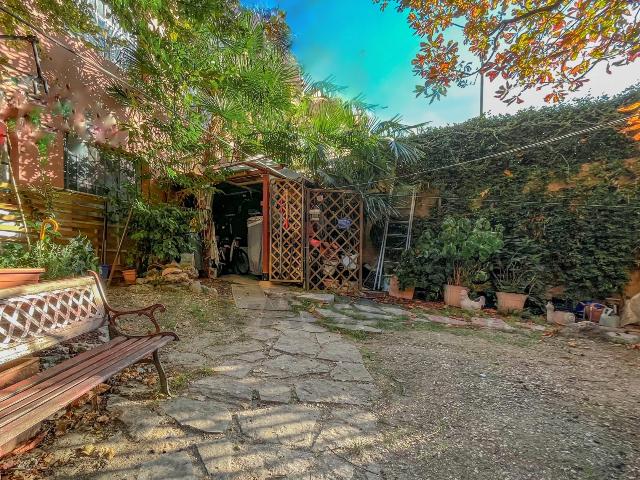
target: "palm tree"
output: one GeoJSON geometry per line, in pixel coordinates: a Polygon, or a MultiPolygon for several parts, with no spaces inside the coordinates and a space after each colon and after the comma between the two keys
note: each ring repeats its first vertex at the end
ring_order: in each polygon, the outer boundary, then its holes
{"type": "Polygon", "coordinates": [[[397,117],[384,121],[377,119],[370,111],[371,106],[364,103],[362,99],[344,100],[337,95],[341,90],[329,80],[316,83],[308,83],[297,111],[295,123],[299,138],[298,155],[293,163],[295,167],[306,172],[322,185],[332,188],[348,187],[363,193],[368,216],[374,220],[382,218],[391,210],[387,196],[379,194],[388,192],[398,171],[415,165],[422,153],[412,134],[418,126],[407,126],[397,117]]]}
{"type": "Polygon", "coordinates": [[[120,8],[116,10],[135,34],[136,46],[127,74],[138,91],[131,91],[114,85],[113,92],[134,111],[129,127],[137,144],[137,150],[156,175],[167,174],[174,179],[191,172],[197,167],[201,171],[223,160],[236,160],[262,151],[262,138],[275,125],[281,125],[289,117],[301,88],[299,71],[287,50],[270,38],[274,35],[272,26],[263,17],[231,3],[210,0],[195,12],[177,8],[190,2],[177,2],[167,16],[162,9],[152,11],[159,17],[154,21],[147,20],[151,13],[133,8],[120,8]],[[210,8],[207,16],[201,8],[210,8]]]}

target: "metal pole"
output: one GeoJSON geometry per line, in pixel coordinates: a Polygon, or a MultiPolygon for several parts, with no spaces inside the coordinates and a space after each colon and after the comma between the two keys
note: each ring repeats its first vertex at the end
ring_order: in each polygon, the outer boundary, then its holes
{"type": "Polygon", "coordinates": [[[480,116],[482,117],[484,114],[484,75],[481,74],[480,85],[480,116]]]}
{"type": "Polygon", "coordinates": [[[118,261],[121,250],[128,228],[129,223],[132,216],[133,206],[129,211],[128,216],[124,228],[121,238],[120,237],[115,257],[111,267],[107,283],[107,286],[110,286],[112,281],[113,276],[115,267],[118,261]]]}
{"type": "MultiPolygon", "coordinates": [[[[482,71],[480,71],[480,116],[481,118],[484,114],[484,75],[482,71]]],[[[484,57],[480,57],[481,63],[481,70],[484,63],[484,57]]]]}
{"type": "Polygon", "coordinates": [[[49,93],[48,85],[46,80],[43,76],[38,48],[38,44],[39,42],[38,38],[34,36],[30,36],[29,40],[32,46],[33,54],[37,72],[38,77],[42,83],[43,89],[46,95],[49,93]]]}
{"type": "Polygon", "coordinates": [[[13,171],[11,159],[11,146],[10,142],[9,133],[7,129],[6,144],[6,149],[9,172],[9,174],[16,199],[24,228],[25,235],[27,243],[29,248],[31,248],[31,242],[29,236],[29,232],[27,223],[21,198],[15,178],[13,171]]]}

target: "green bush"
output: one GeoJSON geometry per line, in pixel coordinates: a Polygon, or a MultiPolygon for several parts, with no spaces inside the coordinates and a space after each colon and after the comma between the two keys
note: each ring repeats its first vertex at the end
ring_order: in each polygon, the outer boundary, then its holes
{"type": "Polygon", "coordinates": [[[133,211],[130,228],[130,237],[135,243],[133,258],[128,262],[139,269],[145,269],[151,262],[158,262],[165,263],[179,257],[181,253],[193,250],[193,228],[192,223],[195,218],[195,211],[168,204],[151,205],[137,200],[133,205],[133,211]]]}
{"type": "Polygon", "coordinates": [[[542,265],[543,253],[535,242],[528,238],[506,237],[501,251],[497,253],[494,259],[492,269],[492,278],[496,291],[508,293],[529,294],[542,294],[542,289],[546,275],[542,265]]]}
{"type": "Polygon", "coordinates": [[[42,275],[42,279],[51,280],[68,277],[85,275],[88,270],[98,270],[98,259],[91,243],[86,236],[78,235],[67,244],[59,244],[49,237],[34,243],[30,249],[26,244],[10,243],[3,243],[0,248],[0,268],[44,268],[46,272],[42,275]]]}
{"type": "Polygon", "coordinates": [[[429,231],[424,231],[417,243],[415,247],[403,253],[403,254],[396,272],[398,279],[400,288],[405,289],[411,287],[415,287],[423,289],[428,300],[435,300],[440,297],[444,283],[445,285],[447,279],[446,270],[446,265],[437,248],[433,248],[434,240],[429,231]]]}
{"type": "Polygon", "coordinates": [[[489,270],[491,257],[501,249],[503,244],[501,227],[493,228],[486,219],[480,218],[473,222],[465,217],[446,217],[437,232],[428,229],[423,231],[418,240],[415,247],[404,255],[396,272],[401,287],[414,286],[427,290],[427,296],[432,298],[438,295],[440,290],[445,283],[468,286],[474,290],[481,290],[489,280],[489,270]]]}
{"type": "MultiPolygon", "coordinates": [[[[423,145],[424,156],[416,167],[400,173],[411,174],[422,171],[431,171],[427,177],[429,190],[443,197],[429,218],[416,222],[414,238],[418,238],[423,230],[438,231],[448,216],[484,217],[493,225],[501,225],[505,231],[504,246],[499,256],[504,265],[516,258],[526,268],[536,267],[535,280],[529,294],[541,300],[550,287],[564,287],[562,296],[568,300],[603,299],[623,292],[632,270],[638,268],[640,245],[640,166],[638,144],[615,128],[603,128],[588,134],[567,138],[547,145],[481,161],[475,161],[489,155],[528,145],[539,140],[574,132],[583,128],[620,118],[619,107],[640,100],[640,89],[636,88],[612,98],[584,99],[560,106],[526,110],[510,115],[476,118],[457,125],[429,129],[416,139],[423,145]],[[447,166],[462,162],[470,162],[452,169],[447,166]]],[[[531,281],[519,278],[519,289],[531,281]]]]}

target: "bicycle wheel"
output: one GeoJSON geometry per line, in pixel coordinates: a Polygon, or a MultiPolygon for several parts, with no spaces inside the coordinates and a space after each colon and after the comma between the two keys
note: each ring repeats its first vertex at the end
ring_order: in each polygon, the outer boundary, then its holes
{"type": "Polygon", "coordinates": [[[250,266],[248,256],[246,252],[239,248],[234,252],[234,257],[233,261],[235,273],[242,275],[248,274],[250,270],[250,266]]]}

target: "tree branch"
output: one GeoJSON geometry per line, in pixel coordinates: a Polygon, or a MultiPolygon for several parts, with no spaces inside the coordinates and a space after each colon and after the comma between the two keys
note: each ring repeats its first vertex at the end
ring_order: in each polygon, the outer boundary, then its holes
{"type": "Polygon", "coordinates": [[[514,23],[518,23],[532,16],[537,15],[541,13],[550,12],[557,9],[562,6],[565,0],[556,0],[554,2],[544,6],[530,10],[522,14],[508,19],[502,20],[494,30],[492,34],[496,32],[497,30],[506,26],[514,23]]]}

